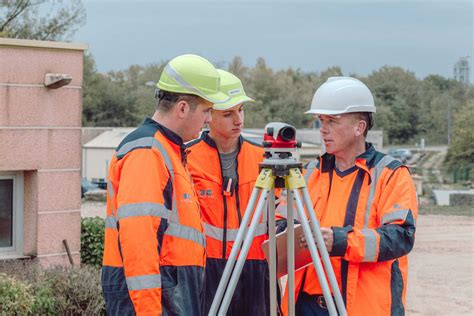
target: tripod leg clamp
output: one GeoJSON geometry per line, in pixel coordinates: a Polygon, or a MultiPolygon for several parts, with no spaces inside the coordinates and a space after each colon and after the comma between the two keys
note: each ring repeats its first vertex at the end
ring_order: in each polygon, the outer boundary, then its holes
{"type": "Polygon", "coordinates": [[[275,178],[271,169],[269,168],[263,168],[260,173],[256,181],[255,186],[255,187],[263,189],[270,190],[274,187],[274,184],[275,178]]]}
{"type": "Polygon", "coordinates": [[[303,176],[301,172],[298,168],[294,168],[290,169],[289,174],[286,178],[286,185],[287,189],[291,190],[294,189],[298,189],[306,187],[306,183],[303,176]]]}

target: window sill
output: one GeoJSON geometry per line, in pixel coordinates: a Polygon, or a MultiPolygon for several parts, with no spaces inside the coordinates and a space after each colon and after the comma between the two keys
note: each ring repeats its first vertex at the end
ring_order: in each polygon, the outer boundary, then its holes
{"type": "Polygon", "coordinates": [[[28,256],[16,254],[4,254],[0,253],[0,260],[10,260],[27,259],[31,259],[34,257],[32,256],[28,256]]]}

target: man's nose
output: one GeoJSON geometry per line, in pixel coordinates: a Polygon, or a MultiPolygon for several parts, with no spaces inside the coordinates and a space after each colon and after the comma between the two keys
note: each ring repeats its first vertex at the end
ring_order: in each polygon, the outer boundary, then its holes
{"type": "Polygon", "coordinates": [[[237,125],[241,125],[243,122],[243,117],[240,115],[236,115],[236,117],[234,119],[234,124],[237,125]]]}
{"type": "Polygon", "coordinates": [[[212,116],[210,111],[209,113],[207,113],[205,121],[205,124],[207,124],[211,123],[212,119],[212,116]]]}
{"type": "Polygon", "coordinates": [[[320,123],[320,132],[325,134],[328,133],[328,128],[327,128],[326,124],[322,123],[320,123]]]}

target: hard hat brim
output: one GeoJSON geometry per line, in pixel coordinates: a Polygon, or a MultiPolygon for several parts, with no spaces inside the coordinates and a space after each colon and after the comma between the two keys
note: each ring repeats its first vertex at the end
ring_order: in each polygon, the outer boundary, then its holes
{"type": "Polygon", "coordinates": [[[255,100],[245,95],[241,96],[237,96],[239,97],[232,98],[228,101],[223,103],[216,103],[214,104],[213,109],[218,110],[227,110],[239,104],[246,102],[255,102],[255,100]]]}
{"type": "Polygon", "coordinates": [[[216,92],[218,93],[207,94],[203,93],[201,94],[197,94],[197,95],[210,102],[214,104],[221,104],[229,101],[230,98],[229,97],[226,93],[222,92],[216,92]]]}
{"type": "Polygon", "coordinates": [[[318,109],[311,109],[305,112],[305,114],[309,114],[332,115],[336,115],[348,113],[364,112],[375,113],[376,111],[376,107],[374,106],[369,105],[366,105],[362,106],[351,106],[341,111],[332,110],[318,109]]]}

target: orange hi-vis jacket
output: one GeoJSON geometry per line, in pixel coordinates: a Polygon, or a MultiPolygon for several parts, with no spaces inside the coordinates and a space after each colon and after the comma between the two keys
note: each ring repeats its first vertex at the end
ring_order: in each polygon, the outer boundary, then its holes
{"type": "MultiPolygon", "coordinates": [[[[354,171],[350,173],[351,182],[344,185],[348,192],[338,191],[337,183],[343,184],[344,178],[337,178],[334,155],[325,154],[318,160],[308,164],[305,175],[314,209],[322,227],[332,227],[334,239],[333,247],[330,253],[332,265],[349,315],[404,315],[408,267],[407,255],[414,245],[415,225],[418,211],[416,191],[408,169],[397,160],[389,156],[376,151],[372,145],[367,143],[366,152],[356,158],[354,171]]],[[[322,293],[314,266],[295,272],[295,297],[302,292],[312,295],[321,295],[322,293]]],[[[287,298],[285,294],[283,312],[287,312],[287,298]]]]}
{"type": "Polygon", "coordinates": [[[193,188],[191,177],[185,167],[186,161],[185,147],[180,137],[162,125],[149,118],[122,141],[111,161],[108,176],[107,212],[102,276],[102,284],[108,315],[126,315],[130,314],[145,315],[200,315],[205,261],[205,239],[197,197],[193,188]]]}
{"type": "MultiPolygon", "coordinates": [[[[238,179],[223,179],[220,157],[216,144],[209,136],[207,132],[203,132],[200,138],[189,144],[188,167],[193,179],[201,208],[206,237],[206,249],[207,253],[206,276],[205,313],[209,310],[226,263],[230,253],[257,178],[259,174],[259,163],[263,161],[264,149],[240,136],[237,160],[237,173],[238,179]]],[[[267,215],[265,211],[259,224],[245,264],[231,304],[227,315],[245,314],[250,315],[268,315],[268,267],[261,246],[262,242],[267,238],[267,215]]]]}

